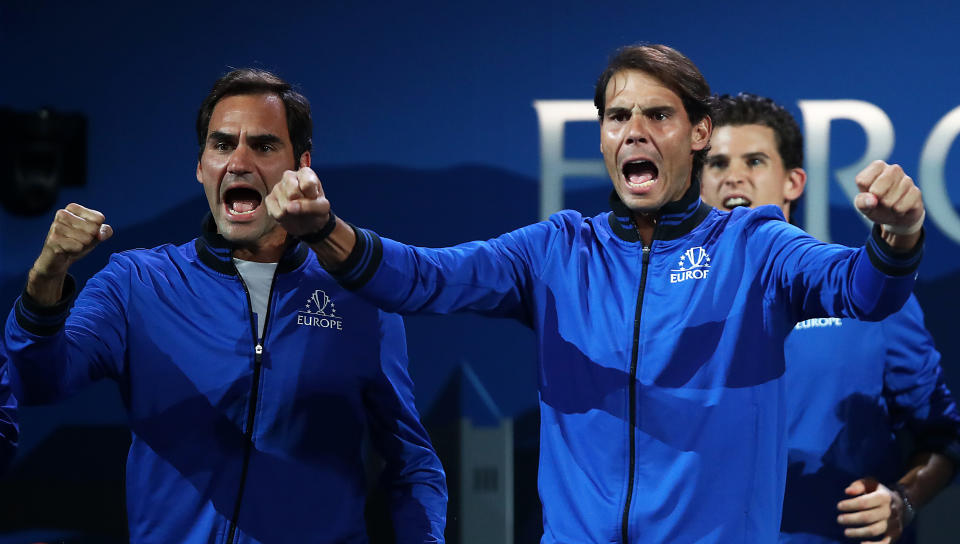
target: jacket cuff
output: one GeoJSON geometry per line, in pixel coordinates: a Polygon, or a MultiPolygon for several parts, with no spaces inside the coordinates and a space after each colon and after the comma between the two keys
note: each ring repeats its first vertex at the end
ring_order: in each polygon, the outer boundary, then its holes
{"type": "Polygon", "coordinates": [[[52,306],[42,305],[29,295],[25,287],[15,306],[15,314],[18,325],[30,333],[41,336],[49,336],[55,334],[62,328],[69,313],[69,308],[77,292],[75,279],[69,274],[65,278],[61,298],[52,306]]]}
{"type": "Polygon", "coordinates": [[[925,239],[925,231],[921,231],[920,238],[914,247],[907,251],[898,251],[891,247],[881,236],[881,227],[875,223],[866,244],[866,249],[872,265],[887,276],[905,276],[915,273],[921,261],[925,239]]]}
{"type": "Polygon", "coordinates": [[[347,258],[340,266],[327,270],[335,280],[348,290],[354,291],[361,288],[371,279],[378,268],[383,256],[382,244],[379,236],[375,233],[349,224],[355,233],[356,243],[347,258]]]}

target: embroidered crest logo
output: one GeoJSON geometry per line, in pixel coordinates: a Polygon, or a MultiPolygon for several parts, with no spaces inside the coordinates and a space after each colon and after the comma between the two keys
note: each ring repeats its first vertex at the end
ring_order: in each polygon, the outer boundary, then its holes
{"type": "Polygon", "coordinates": [[[342,317],[336,314],[335,305],[328,295],[322,290],[319,289],[314,291],[305,304],[304,309],[298,312],[297,321],[297,325],[312,326],[320,328],[342,330],[342,317]]]}
{"type": "Polygon", "coordinates": [[[709,255],[703,247],[697,246],[686,250],[682,255],[678,263],[678,268],[671,270],[670,279],[670,283],[679,283],[691,279],[703,279],[707,277],[711,266],[711,259],[709,255]]]}

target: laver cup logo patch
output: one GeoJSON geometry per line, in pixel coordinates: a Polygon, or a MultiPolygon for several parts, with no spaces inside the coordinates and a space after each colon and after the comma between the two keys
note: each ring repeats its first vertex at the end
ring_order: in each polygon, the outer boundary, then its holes
{"type": "Polygon", "coordinates": [[[320,328],[342,330],[342,317],[336,314],[335,304],[324,291],[318,289],[309,297],[303,309],[298,312],[297,319],[297,325],[311,326],[320,328]]]}
{"type": "Polygon", "coordinates": [[[702,279],[706,278],[710,269],[711,258],[702,247],[698,246],[686,250],[682,255],[678,263],[678,268],[671,270],[670,279],[670,283],[678,283],[692,279],[702,279]]]}

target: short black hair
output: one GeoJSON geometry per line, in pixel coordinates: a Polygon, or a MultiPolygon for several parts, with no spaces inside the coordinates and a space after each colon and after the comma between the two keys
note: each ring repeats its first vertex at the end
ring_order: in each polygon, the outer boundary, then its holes
{"type": "MultiPolygon", "coordinates": [[[[636,70],[647,74],[655,78],[679,97],[691,123],[695,124],[710,116],[710,88],[703,75],[690,59],[678,51],[668,46],[660,44],[640,44],[621,47],[615,51],[596,83],[594,101],[601,123],[605,112],[606,89],[609,82],[617,73],[629,70],[636,70]]],[[[704,149],[694,152],[692,178],[698,180],[709,149],[709,144],[704,149]]]]}
{"type": "Polygon", "coordinates": [[[734,97],[726,94],[712,97],[711,106],[714,129],[725,125],[738,126],[755,124],[770,127],[775,134],[778,151],[786,169],[803,168],[803,137],[797,121],[786,109],[769,98],[748,93],[740,93],[734,97]]]}
{"type": "MultiPolygon", "coordinates": [[[[804,159],[802,133],[796,120],[790,112],[770,98],[743,92],[735,96],[725,94],[712,97],[710,102],[715,129],[724,126],[759,125],[769,127],[774,133],[779,154],[785,169],[802,168],[804,159]]],[[[789,209],[792,223],[795,215],[801,197],[790,202],[789,209]]]]}
{"type": "Polygon", "coordinates": [[[287,127],[293,150],[295,164],[299,163],[301,156],[312,149],[312,119],[309,101],[301,94],[293,89],[289,83],[269,71],[250,68],[234,69],[217,80],[209,93],[202,103],[197,115],[196,126],[200,157],[205,147],[210,118],[217,103],[225,97],[240,95],[273,94],[280,98],[285,107],[287,127]]]}

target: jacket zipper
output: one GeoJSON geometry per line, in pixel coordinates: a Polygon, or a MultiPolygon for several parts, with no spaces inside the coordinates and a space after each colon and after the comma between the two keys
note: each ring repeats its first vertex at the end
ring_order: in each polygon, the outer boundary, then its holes
{"type": "Polygon", "coordinates": [[[244,435],[244,450],[238,492],[233,514],[229,526],[227,543],[233,543],[237,536],[238,522],[249,462],[253,446],[252,439],[254,427],[254,419],[257,407],[259,386],[265,338],[270,316],[270,311],[279,263],[271,282],[264,319],[263,336],[258,338],[256,318],[253,309],[249,291],[239,271],[234,264],[234,268],[246,296],[251,326],[251,334],[254,344],[254,360],[253,377],[244,435]]]}
{"type": "Polygon", "coordinates": [[[629,395],[629,431],[629,468],[627,493],[622,517],[621,538],[623,544],[628,544],[629,513],[635,484],[636,446],[636,381],[639,353],[640,320],[651,247],[644,245],[642,251],[642,269],[636,304],[630,374],[628,387],[629,395]]]}

